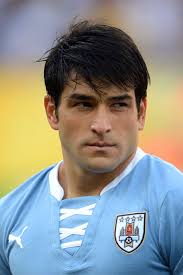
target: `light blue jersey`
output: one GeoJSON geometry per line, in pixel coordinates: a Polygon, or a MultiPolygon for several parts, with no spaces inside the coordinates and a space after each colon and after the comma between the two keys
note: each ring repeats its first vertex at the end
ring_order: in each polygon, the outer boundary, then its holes
{"type": "Polygon", "coordinates": [[[138,149],[135,157],[124,171],[114,180],[105,187],[99,196],[62,200],[63,191],[58,182],[57,175],[59,164],[48,168],[32,177],[14,191],[0,200],[0,275],[64,275],[68,274],[79,275],[158,275],[183,274],[183,174],[171,165],[138,149]]]}

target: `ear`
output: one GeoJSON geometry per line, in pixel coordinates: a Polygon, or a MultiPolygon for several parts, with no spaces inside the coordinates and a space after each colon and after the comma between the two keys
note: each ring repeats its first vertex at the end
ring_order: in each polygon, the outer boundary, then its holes
{"type": "Polygon", "coordinates": [[[55,103],[52,97],[48,95],[44,97],[44,104],[47,117],[49,123],[52,129],[57,130],[58,130],[58,119],[56,111],[55,103]]]}
{"type": "Polygon", "coordinates": [[[145,123],[146,114],[147,104],[147,100],[146,98],[142,98],[140,103],[138,115],[138,121],[139,125],[138,128],[139,132],[141,130],[143,130],[145,123]]]}

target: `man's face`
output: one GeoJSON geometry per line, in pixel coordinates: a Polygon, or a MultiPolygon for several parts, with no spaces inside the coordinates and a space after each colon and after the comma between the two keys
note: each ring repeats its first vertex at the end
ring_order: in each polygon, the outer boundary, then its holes
{"type": "Polygon", "coordinates": [[[45,104],[48,117],[51,127],[59,131],[62,148],[63,156],[68,164],[93,173],[102,173],[111,172],[120,166],[123,166],[136,151],[138,136],[138,130],[143,129],[145,116],[146,104],[145,100],[141,101],[139,113],[137,111],[134,89],[122,90],[114,86],[107,88],[101,96],[84,83],[76,84],[71,82],[70,85],[65,87],[62,95],[61,102],[57,111],[57,117],[51,117],[54,110],[53,106],[49,108],[49,103],[52,104],[49,97],[45,97],[45,104]],[[48,115],[51,109],[51,116],[48,115]]]}

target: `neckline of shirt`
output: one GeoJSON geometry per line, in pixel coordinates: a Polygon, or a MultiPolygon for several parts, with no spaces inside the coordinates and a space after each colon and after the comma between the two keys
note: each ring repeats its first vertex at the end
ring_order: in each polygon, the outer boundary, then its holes
{"type": "MultiPolygon", "coordinates": [[[[134,168],[137,164],[146,154],[143,150],[138,147],[136,153],[134,157],[130,162],[126,168],[121,172],[119,176],[118,176],[108,184],[104,187],[100,194],[100,196],[104,194],[104,193],[117,186],[121,180],[129,174],[134,168]]],[[[51,169],[51,170],[49,173],[49,180],[50,194],[54,197],[59,201],[61,201],[62,200],[64,195],[64,191],[58,180],[58,172],[60,165],[63,161],[63,160],[59,162],[51,169]]]]}

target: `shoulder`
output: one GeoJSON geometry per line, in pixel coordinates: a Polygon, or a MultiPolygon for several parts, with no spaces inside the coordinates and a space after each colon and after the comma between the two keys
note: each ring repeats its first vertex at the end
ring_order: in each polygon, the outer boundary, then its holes
{"type": "Polygon", "coordinates": [[[28,212],[33,206],[36,210],[32,212],[36,213],[38,207],[37,202],[41,200],[42,202],[46,192],[48,195],[48,191],[49,186],[48,181],[49,172],[53,166],[47,168],[34,175],[7,195],[0,199],[0,271],[5,272],[3,273],[9,274],[7,269],[8,265],[8,260],[10,248],[8,240],[9,234],[23,223],[27,218],[28,212]]]}
{"type": "Polygon", "coordinates": [[[155,156],[150,155],[146,154],[143,159],[139,163],[137,169],[136,175],[134,175],[134,179],[138,177],[143,191],[146,195],[146,199],[148,202],[149,207],[155,209],[159,209],[160,212],[161,206],[165,205],[171,201],[173,207],[174,204],[174,210],[177,206],[175,205],[182,205],[183,199],[183,173],[179,170],[173,165],[155,156]]]}
{"type": "Polygon", "coordinates": [[[49,188],[48,183],[48,178],[50,170],[55,166],[53,165],[49,167],[32,176],[19,186],[8,194],[2,198],[0,200],[0,226],[3,224],[13,216],[18,209],[24,209],[24,207],[28,206],[37,196],[41,196],[44,190],[49,188]]]}
{"type": "Polygon", "coordinates": [[[141,168],[141,172],[144,177],[149,177],[154,181],[154,185],[158,185],[159,187],[163,187],[168,190],[168,189],[172,189],[180,187],[183,188],[183,173],[172,164],[161,159],[155,156],[148,154],[147,153],[143,159],[142,158],[141,168]]]}

